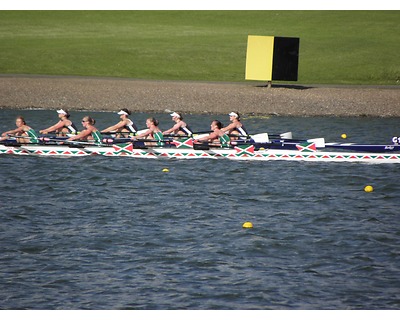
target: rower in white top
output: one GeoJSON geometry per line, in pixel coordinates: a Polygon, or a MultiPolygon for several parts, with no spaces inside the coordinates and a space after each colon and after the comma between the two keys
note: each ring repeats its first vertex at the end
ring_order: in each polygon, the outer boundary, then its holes
{"type": "Polygon", "coordinates": [[[249,135],[247,131],[244,127],[240,120],[240,116],[238,112],[231,112],[229,113],[230,121],[231,123],[227,126],[221,129],[224,132],[234,139],[246,139],[249,135]]]}
{"type": "Polygon", "coordinates": [[[183,120],[183,118],[181,114],[176,112],[174,112],[170,114],[170,115],[175,123],[175,125],[169,129],[163,132],[163,135],[174,134],[172,135],[186,136],[190,136],[194,133],[192,131],[183,120]]]}
{"type": "Polygon", "coordinates": [[[117,133],[117,138],[123,137],[127,137],[131,134],[135,134],[137,132],[137,128],[136,126],[130,118],[129,120],[129,116],[131,113],[128,109],[124,108],[117,113],[119,115],[121,120],[118,123],[114,125],[102,130],[101,133],[117,133]]]}
{"type": "Polygon", "coordinates": [[[70,120],[69,119],[70,115],[68,111],[63,109],[61,109],[57,110],[59,121],[55,124],[54,125],[47,128],[39,131],[39,133],[44,134],[46,134],[54,132],[56,135],[61,136],[65,136],[68,134],[76,134],[77,132],[77,128],[74,123],[70,120]]]}

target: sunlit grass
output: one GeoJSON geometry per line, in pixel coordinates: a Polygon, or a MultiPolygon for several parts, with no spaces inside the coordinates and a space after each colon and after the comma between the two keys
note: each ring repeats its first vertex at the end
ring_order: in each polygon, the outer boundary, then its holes
{"type": "Polygon", "coordinates": [[[399,11],[44,11],[0,11],[0,73],[104,76],[155,79],[222,81],[244,81],[247,35],[269,35],[295,37],[300,37],[299,83],[398,84],[400,80],[399,11]]]}

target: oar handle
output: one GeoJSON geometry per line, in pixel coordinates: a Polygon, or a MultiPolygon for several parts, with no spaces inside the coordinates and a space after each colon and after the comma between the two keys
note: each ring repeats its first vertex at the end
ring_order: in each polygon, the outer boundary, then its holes
{"type": "Polygon", "coordinates": [[[172,138],[176,137],[180,138],[178,137],[184,138],[188,138],[192,137],[193,134],[189,135],[185,135],[173,134],[165,134],[164,137],[172,137],[172,138]]]}
{"type": "Polygon", "coordinates": [[[137,133],[137,132],[121,131],[110,131],[106,132],[102,132],[100,133],[108,135],[115,134],[123,134],[136,135],[137,133]]]}
{"type": "Polygon", "coordinates": [[[27,136],[20,136],[9,134],[6,135],[11,138],[22,139],[38,139],[33,137],[27,136]]]}

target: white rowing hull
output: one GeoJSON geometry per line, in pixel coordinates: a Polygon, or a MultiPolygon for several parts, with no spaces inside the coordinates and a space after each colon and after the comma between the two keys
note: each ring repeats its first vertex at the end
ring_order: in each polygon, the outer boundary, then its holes
{"type": "Polygon", "coordinates": [[[235,160],[258,161],[269,161],[274,160],[297,161],[330,162],[355,162],[378,163],[400,163],[400,154],[382,153],[362,153],[340,152],[325,152],[321,151],[309,152],[303,152],[295,150],[286,150],[270,149],[255,151],[250,148],[245,150],[222,148],[218,148],[207,150],[196,150],[189,148],[186,149],[157,147],[145,149],[132,149],[115,146],[108,146],[104,147],[90,146],[82,147],[30,145],[15,147],[0,145],[0,154],[25,155],[64,157],[95,156],[113,156],[139,158],[167,158],[190,159],[208,158],[211,159],[219,159],[223,158],[235,160]]]}

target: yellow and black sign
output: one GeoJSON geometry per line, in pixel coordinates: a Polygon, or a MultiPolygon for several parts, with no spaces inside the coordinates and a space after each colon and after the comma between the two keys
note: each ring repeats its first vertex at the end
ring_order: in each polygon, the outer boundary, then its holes
{"type": "Polygon", "coordinates": [[[257,36],[249,35],[248,40],[246,62],[246,72],[245,79],[250,80],[273,81],[271,80],[293,81],[297,81],[298,77],[299,42],[299,38],[280,37],[268,36],[257,36]]]}

